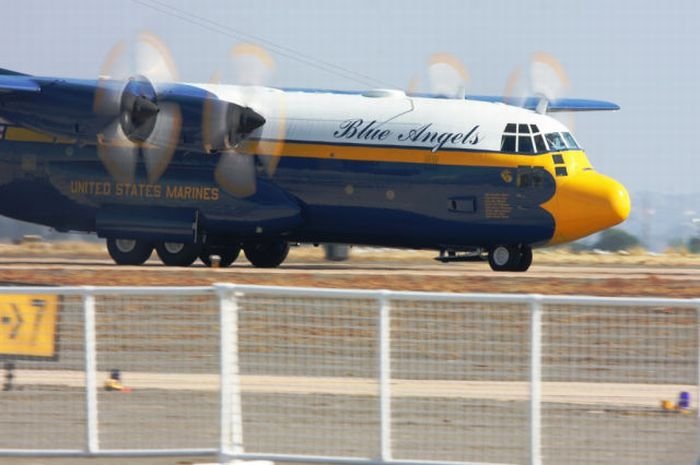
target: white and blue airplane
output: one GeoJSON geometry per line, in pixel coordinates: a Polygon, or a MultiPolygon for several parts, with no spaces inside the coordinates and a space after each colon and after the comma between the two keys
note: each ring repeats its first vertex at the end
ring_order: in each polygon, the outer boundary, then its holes
{"type": "MultiPolygon", "coordinates": [[[[552,117],[551,113],[619,109],[617,105],[601,101],[530,96],[515,104],[507,97],[410,95],[401,90],[375,89],[359,92],[271,88],[263,86],[183,83],[173,80],[167,53],[151,36],[141,36],[136,73],[123,79],[107,76],[86,80],[33,76],[0,69],[0,215],[49,226],[61,231],[89,231],[106,239],[108,251],[117,264],[142,265],[155,250],[165,265],[188,266],[199,257],[207,264],[218,254],[224,267],[234,262],[242,249],[254,267],[276,267],[286,259],[290,243],[341,243],[438,250],[442,260],[487,260],[494,271],[526,271],[532,262],[532,249],[575,240],[623,222],[630,212],[630,199],[622,184],[596,171],[569,129],[552,117]]],[[[118,46],[110,59],[125,52],[118,46]]]]}

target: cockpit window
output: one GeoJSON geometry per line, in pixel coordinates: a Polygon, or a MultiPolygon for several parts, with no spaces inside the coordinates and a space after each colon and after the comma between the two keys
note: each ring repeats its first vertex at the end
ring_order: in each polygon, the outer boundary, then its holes
{"type": "Polygon", "coordinates": [[[547,150],[544,140],[544,139],[542,135],[538,133],[534,137],[537,152],[546,152],[547,150]]]}
{"type": "Polygon", "coordinates": [[[545,136],[548,144],[551,150],[565,150],[567,147],[563,139],[559,133],[547,133],[545,136]]]}
{"type": "Polygon", "coordinates": [[[580,147],[579,146],[571,134],[571,133],[566,132],[562,134],[566,142],[568,148],[573,149],[577,149],[580,147]]]}
{"type": "Polygon", "coordinates": [[[501,151],[506,152],[516,152],[516,136],[514,135],[503,135],[502,140],[501,151]]]}
{"type": "Polygon", "coordinates": [[[580,147],[570,132],[563,132],[561,133],[549,133],[545,135],[547,143],[548,143],[550,150],[557,151],[561,150],[574,149],[580,149],[580,147]]]}
{"type": "Polygon", "coordinates": [[[501,144],[501,151],[505,152],[529,154],[541,153],[547,151],[543,136],[539,131],[537,125],[521,123],[508,123],[505,128],[501,144]]]}
{"type": "Polygon", "coordinates": [[[524,135],[520,134],[518,138],[518,152],[523,153],[533,153],[534,151],[532,142],[532,138],[528,135],[524,135]]]}

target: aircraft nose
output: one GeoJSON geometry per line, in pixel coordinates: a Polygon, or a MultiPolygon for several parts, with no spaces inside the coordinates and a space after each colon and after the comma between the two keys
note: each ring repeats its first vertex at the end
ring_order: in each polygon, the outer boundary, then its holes
{"type": "Polygon", "coordinates": [[[631,207],[630,197],[625,187],[614,179],[593,171],[585,171],[572,176],[557,187],[557,191],[551,202],[551,209],[548,208],[555,218],[555,232],[550,244],[556,244],[575,240],[621,223],[628,217],[631,207]]]}
{"type": "Polygon", "coordinates": [[[631,203],[628,191],[626,189],[623,185],[614,179],[608,178],[610,181],[607,191],[607,196],[610,207],[610,217],[614,224],[619,224],[626,220],[631,210],[631,203]]]}

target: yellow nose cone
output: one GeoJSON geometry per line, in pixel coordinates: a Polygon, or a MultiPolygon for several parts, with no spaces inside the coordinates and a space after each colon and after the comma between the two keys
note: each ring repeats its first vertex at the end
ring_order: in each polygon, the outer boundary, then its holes
{"type": "Polygon", "coordinates": [[[593,171],[584,171],[575,174],[563,180],[559,177],[555,196],[542,206],[553,215],[555,222],[555,232],[549,244],[552,245],[572,241],[611,227],[624,221],[630,213],[631,204],[628,192],[622,184],[613,179],[593,171]]]}

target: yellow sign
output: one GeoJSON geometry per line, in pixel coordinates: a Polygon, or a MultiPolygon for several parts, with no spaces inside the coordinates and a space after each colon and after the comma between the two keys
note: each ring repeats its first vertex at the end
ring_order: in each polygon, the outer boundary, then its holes
{"type": "Polygon", "coordinates": [[[56,354],[57,321],[58,317],[59,299],[58,295],[28,295],[16,294],[14,295],[0,295],[0,357],[7,358],[54,358],[56,354]]]}

